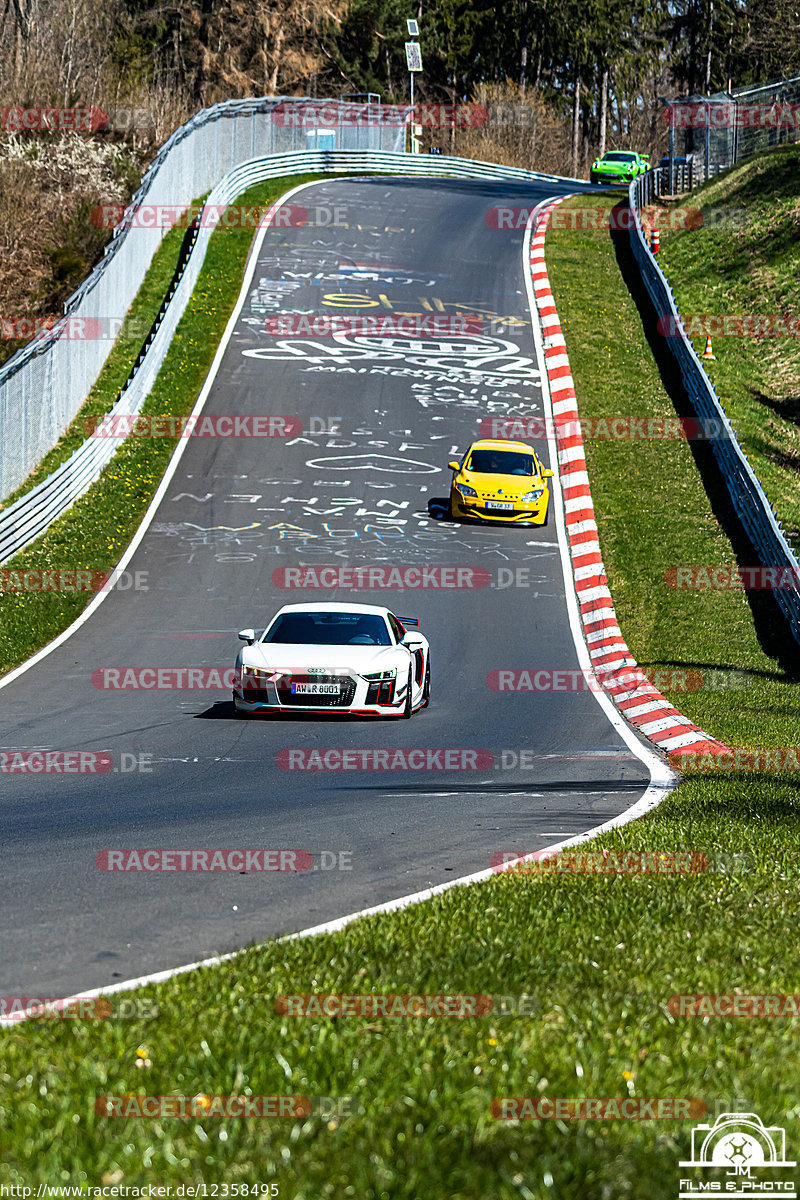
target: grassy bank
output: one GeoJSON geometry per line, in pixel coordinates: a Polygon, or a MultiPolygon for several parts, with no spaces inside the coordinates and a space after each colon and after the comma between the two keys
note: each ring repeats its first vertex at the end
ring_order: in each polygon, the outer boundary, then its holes
{"type": "MultiPolygon", "coordinates": [[[[704,214],[701,227],[681,229],[682,219],[661,223],[676,229],[662,235],[661,264],[673,288],[681,313],[710,315],[722,334],[713,338],[714,360],[706,366],[757,474],[785,526],[796,553],[800,550],[800,267],[800,145],[773,150],[732,169],[688,197],[676,211],[695,210],[686,225],[697,224],[697,208],[704,214]],[[757,320],[761,316],[772,333],[759,336],[757,320]],[[751,323],[734,321],[737,316],[748,318],[751,323]]],[[[698,332],[694,343],[701,350],[706,339],[698,332]]]]}
{"type": "MultiPolygon", "coordinates": [[[[366,920],[325,938],[254,948],[232,962],[143,990],[159,1011],[149,1020],[44,1022],[3,1031],[0,1114],[5,1139],[0,1183],[171,1184],[275,1184],[281,1197],[304,1200],[320,1197],[565,1200],[674,1199],[693,1121],[501,1121],[492,1116],[491,1101],[501,1097],[676,1097],[705,1102],[711,1116],[734,1107],[786,1127],[790,1158],[800,1141],[800,1085],[795,1022],[788,1018],[676,1017],[668,1001],[674,994],[795,991],[797,962],[791,930],[798,906],[800,811],[792,777],[691,778],[651,816],[591,846],[672,853],[677,849],[747,856],[740,872],[731,856],[701,874],[687,876],[535,874],[500,876],[479,887],[454,889],[423,906],[366,920]],[[273,1120],[111,1119],[96,1115],[96,1097],[128,1094],[352,1096],[353,1116],[273,1120]],[[458,1017],[287,1017],[275,1008],[281,994],[322,993],[465,993],[529,997],[525,1014],[458,1017]]],[[[595,442],[586,446],[601,540],[622,630],[642,665],[699,669],[716,684],[735,679],[736,691],[704,689],[677,698],[680,706],[714,734],[736,745],[792,745],[798,729],[797,685],[760,643],[753,615],[740,593],[669,592],[662,576],[674,563],[732,563],[734,550],[711,509],[689,446],[681,442],[595,442]]],[[[581,416],[674,416],[606,233],[561,233],[548,238],[548,263],[570,353],[581,416]]]]}

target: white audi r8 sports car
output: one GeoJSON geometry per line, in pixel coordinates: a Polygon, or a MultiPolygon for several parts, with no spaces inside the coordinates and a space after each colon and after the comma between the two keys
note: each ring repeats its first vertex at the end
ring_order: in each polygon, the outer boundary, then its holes
{"type": "Polygon", "coordinates": [[[358,715],[410,718],[413,712],[428,705],[430,693],[430,652],[428,640],[417,630],[417,619],[398,617],[384,607],[331,602],[284,605],[258,639],[253,628],[240,631],[239,637],[245,644],[237,657],[233,704],[237,716],[280,712],[342,712],[358,715]]]}

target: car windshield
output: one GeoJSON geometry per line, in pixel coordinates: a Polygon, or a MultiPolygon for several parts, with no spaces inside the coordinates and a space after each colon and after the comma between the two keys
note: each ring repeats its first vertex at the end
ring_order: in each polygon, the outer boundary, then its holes
{"type": "Polygon", "coordinates": [[[529,476],[536,475],[534,455],[516,452],[491,449],[477,449],[472,452],[467,469],[477,473],[529,476]]]}
{"type": "Polygon", "coordinates": [[[605,155],[601,161],[606,162],[621,162],[619,163],[635,162],[636,158],[635,154],[610,152],[605,155]]]}
{"type": "Polygon", "coordinates": [[[280,615],[266,632],[262,640],[266,643],[341,646],[354,645],[387,646],[392,644],[385,620],[379,615],[354,612],[290,612],[280,615]]]}

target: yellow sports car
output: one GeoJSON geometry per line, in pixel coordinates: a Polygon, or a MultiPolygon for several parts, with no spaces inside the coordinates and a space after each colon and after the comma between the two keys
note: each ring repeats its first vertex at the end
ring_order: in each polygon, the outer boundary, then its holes
{"type": "Polygon", "coordinates": [[[553,476],[553,471],[543,466],[532,447],[520,441],[482,440],[472,443],[460,462],[452,461],[447,464],[453,472],[450,495],[451,515],[456,518],[476,518],[481,520],[546,525],[549,500],[549,489],[546,480],[553,476]]]}

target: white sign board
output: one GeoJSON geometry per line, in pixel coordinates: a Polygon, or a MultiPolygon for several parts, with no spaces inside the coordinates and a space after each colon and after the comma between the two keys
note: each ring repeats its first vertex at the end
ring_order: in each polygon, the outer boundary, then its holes
{"type": "Polygon", "coordinates": [[[407,62],[407,67],[410,72],[422,72],[422,66],[421,49],[419,43],[415,42],[405,42],[405,50],[407,62]]]}

